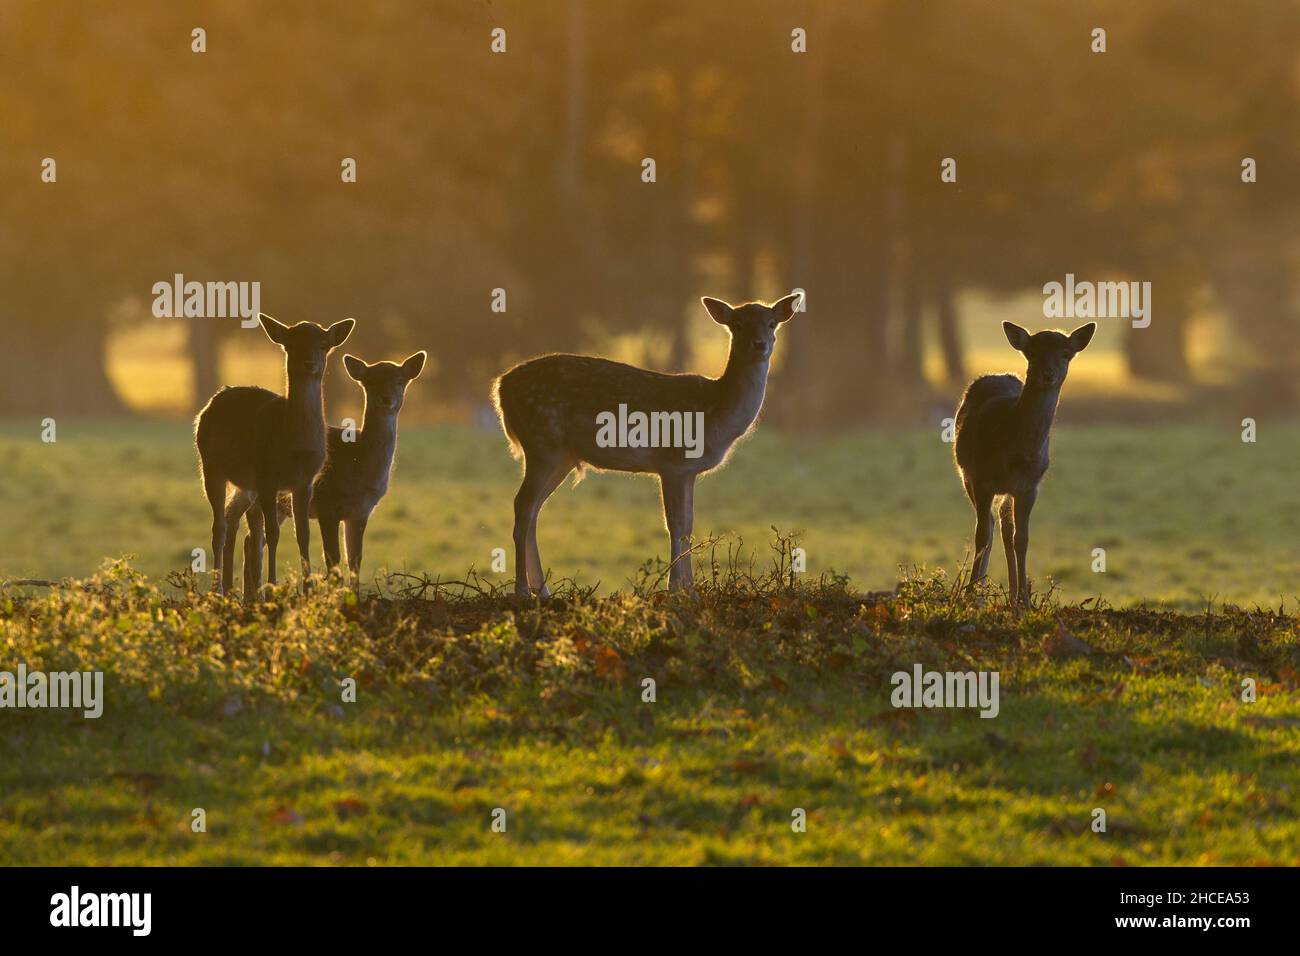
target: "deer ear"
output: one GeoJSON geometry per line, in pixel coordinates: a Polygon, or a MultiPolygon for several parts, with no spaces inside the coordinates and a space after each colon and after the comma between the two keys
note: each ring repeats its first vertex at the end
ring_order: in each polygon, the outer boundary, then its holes
{"type": "Polygon", "coordinates": [[[716,323],[729,326],[734,308],[722,300],[705,296],[700,300],[716,323]]]}
{"type": "Polygon", "coordinates": [[[409,382],[419,376],[425,364],[427,358],[427,354],[423,349],[411,356],[403,362],[401,367],[409,382]]]}
{"type": "Polygon", "coordinates": [[[284,342],[284,336],[289,328],[265,313],[259,313],[258,318],[265,333],[271,341],[282,346],[284,342]]]}
{"type": "Polygon", "coordinates": [[[1071,346],[1076,353],[1082,351],[1090,342],[1097,327],[1095,322],[1089,323],[1077,329],[1070,334],[1069,338],[1071,346]]]}
{"type": "Polygon", "coordinates": [[[796,307],[801,297],[801,293],[793,293],[782,298],[773,304],[770,308],[775,314],[778,323],[783,323],[789,320],[793,315],[796,307]]]}
{"type": "Polygon", "coordinates": [[[330,342],[330,348],[336,348],[342,345],[349,337],[355,325],[355,319],[349,318],[333,324],[326,329],[330,342]]]}
{"type": "Polygon", "coordinates": [[[347,373],[352,379],[358,382],[363,382],[367,366],[365,362],[350,354],[345,354],[343,361],[344,366],[347,373]]]}
{"type": "Polygon", "coordinates": [[[1030,335],[1025,329],[1008,321],[1003,321],[1003,328],[1007,338],[1012,347],[1023,353],[1029,342],[1030,335]]]}

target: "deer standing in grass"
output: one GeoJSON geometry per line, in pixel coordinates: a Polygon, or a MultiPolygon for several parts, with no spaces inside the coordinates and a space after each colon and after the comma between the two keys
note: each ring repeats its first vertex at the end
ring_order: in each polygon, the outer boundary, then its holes
{"type": "Polygon", "coordinates": [[[962,483],[976,513],[975,552],[969,582],[973,585],[985,579],[992,548],[993,509],[996,503],[1008,568],[1010,604],[1028,604],[1027,552],[1029,540],[1029,520],[1041,480],[1048,469],[1050,431],[1070,361],[1089,344],[1097,325],[1092,322],[1067,335],[1054,330],[1032,334],[1010,322],[1002,323],[1008,342],[1028,359],[1024,382],[1010,374],[980,376],[966,388],[956,414],[955,461],[962,483]]]}
{"type": "Polygon", "coordinates": [[[258,317],[267,336],[284,349],[287,386],[284,396],[259,387],[224,387],[213,396],[195,419],[195,439],[204,487],[212,512],[213,587],[221,594],[230,589],[232,570],[223,560],[226,531],[225,509],[228,485],[255,492],[267,519],[268,578],[276,584],[276,551],[278,543],[277,493],[290,492],[304,579],[310,576],[308,507],[314,478],[326,460],[326,445],[322,383],[330,351],[346,342],[356,322],[350,318],[324,328],[306,321],[289,327],[262,313],[258,317]]]}
{"type": "Polygon", "coordinates": [[[580,479],[585,468],[659,475],[666,528],[670,536],[669,589],[678,590],[693,587],[689,545],[693,522],[693,490],[697,476],[723,465],[736,441],[751,429],[761,409],[778,326],[791,318],[799,295],[791,294],[770,305],[752,303],[736,306],[708,296],[701,300],[711,317],[730,331],[731,343],[726,369],[718,379],[688,374],[663,374],[587,355],[553,354],[530,360],[509,370],[494,383],[493,397],[514,456],[524,458],[524,476],[514,502],[515,595],[528,598],[533,587],[541,598],[549,597],[537,543],[536,522],[544,502],[576,467],[580,479]],[[616,414],[620,424],[639,413],[671,441],[651,444],[635,439],[635,428],[627,430],[627,439],[611,443],[609,424],[616,414]]]}
{"type": "MultiPolygon", "coordinates": [[[[428,354],[420,350],[400,364],[381,362],[370,365],[349,354],[342,360],[348,375],[362,387],[365,399],[361,431],[355,433],[332,425],[328,429],[326,462],[314,480],[309,514],[319,520],[325,563],[329,570],[340,564],[339,524],[344,526],[347,563],[355,586],[359,584],[363,540],[369,517],[387,492],[397,443],[397,417],[404,403],[405,389],[422,371],[428,354]]],[[[246,516],[249,533],[245,541],[243,577],[245,601],[250,601],[260,585],[260,562],[265,523],[264,509],[256,508],[257,492],[238,490],[227,502],[225,514],[227,528],[223,555],[227,567],[231,566],[240,516],[246,516]]],[[[287,514],[282,497],[276,520],[277,525],[287,514]]]]}

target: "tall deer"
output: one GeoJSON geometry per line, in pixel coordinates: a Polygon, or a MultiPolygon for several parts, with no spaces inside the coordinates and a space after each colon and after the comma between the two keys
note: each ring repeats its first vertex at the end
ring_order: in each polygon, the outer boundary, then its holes
{"type": "Polygon", "coordinates": [[[259,320],[267,336],[284,350],[287,384],[285,396],[257,387],[223,387],[209,401],[195,420],[195,437],[204,489],[212,511],[213,586],[220,594],[230,589],[232,570],[223,559],[226,530],[225,509],[228,485],[255,492],[267,519],[268,579],[276,584],[276,550],[280,533],[276,513],[277,492],[290,491],[304,579],[310,574],[308,508],[313,480],[327,458],[322,386],[329,353],[347,340],[356,322],[350,318],[324,328],[306,321],[289,327],[262,313],[259,320]]]}
{"type": "MultiPolygon", "coordinates": [[[[370,365],[349,354],[342,359],[348,375],[362,387],[365,398],[362,428],[356,433],[331,425],[327,431],[327,456],[324,466],[314,480],[309,514],[319,521],[326,567],[331,569],[340,563],[339,524],[344,524],[347,563],[355,586],[359,583],[363,541],[368,519],[387,491],[397,445],[397,421],[408,385],[421,373],[428,354],[420,350],[400,364],[381,362],[370,365]]],[[[251,601],[259,586],[261,553],[265,522],[264,509],[256,508],[257,492],[238,490],[230,498],[224,510],[227,528],[223,561],[231,565],[240,517],[246,515],[249,532],[245,542],[243,576],[245,601],[251,601]]],[[[288,516],[282,495],[275,523],[288,516]]]]}
{"type": "Polygon", "coordinates": [[[996,502],[1008,568],[1010,602],[1013,606],[1029,602],[1027,558],[1030,514],[1042,479],[1048,469],[1050,434],[1062,386],[1071,360],[1089,344],[1097,325],[1090,322],[1067,335],[1054,330],[1033,334],[1010,322],[1002,323],[1008,342],[1028,359],[1024,382],[1010,374],[980,376],[967,387],[957,411],[954,455],[959,476],[976,513],[975,551],[971,572],[971,585],[985,579],[992,548],[993,509],[996,502]]]}
{"type": "Polygon", "coordinates": [[[723,464],[737,440],[751,429],[762,406],[778,326],[792,317],[799,294],[789,295],[769,306],[758,302],[735,306],[708,296],[701,300],[711,317],[731,333],[730,351],[724,373],[717,379],[687,374],[663,374],[591,356],[554,354],[532,359],[509,370],[494,383],[493,398],[514,456],[524,459],[524,478],[514,501],[515,595],[527,598],[534,587],[541,598],[549,597],[537,542],[536,521],[544,502],[576,467],[579,481],[587,465],[597,469],[659,475],[666,528],[670,537],[669,586],[673,591],[692,587],[692,570],[688,552],[693,523],[693,492],[696,477],[723,464]]]}

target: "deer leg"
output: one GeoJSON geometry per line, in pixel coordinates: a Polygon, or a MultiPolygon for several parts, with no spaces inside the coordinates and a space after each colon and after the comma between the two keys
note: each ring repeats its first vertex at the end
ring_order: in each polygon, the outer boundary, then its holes
{"type": "Polygon", "coordinates": [[[514,524],[513,537],[516,554],[516,573],[515,596],[530,597],[530,585],[536,587],[542,599],[550,597],[546,586],[536,539],[536,521],[543,504],[573,467],[569,462],[561,459],[544,462],[535,457],[530,459],[526,456],[524,477],[514,502],[514,524]]]}
{"type": "Polygon", "coordinates": [[[689,588],[694,584],[688,551],[693,519],[693,491],[695,474],[664,473],[660,475],[665,524],[670,536],[670,556],[669,589],[675,591],[689,588]]]}
{"type": "Polygon", "coordinates": [[[333,570],[340,562],[339,527],[341,518],[334,512],[323,512],[318,510],[318,519],[322,540],[323,556],[327,571],[333,570]]]}
{"type": "Polygon", "coordinates": [[[205,494],[209,501],[212,512],[211,545],[211,552],[214,565],[211,570],[213,590],[220,594],[224,593],[222,576],[226,529],[225,516],[225,499],[227,482],[225,478],[205,472],[203,476],[205,494]]]}
{"type": "Polygon", "coordinates": [[[972,501],[976,512],[977,522],[975,536],[975,555],[973,559],[970,584],[975,585],[985,579],[991,549],[992,523],[993,519],[992,508],[993,495],[976,491],[972,501]]]}
{"type": "Polygon", "coordinates": [[[310,520],[309,509],[312,493],[312,486],[310,482],[292,490],[292,509],[294,521],[296,541],[300,555],[304,592],[309,585],[311,570],[309,554],[310,532],[310,520]]]}
{"type": "Polygon", "coordinates": [[[354,588],[359,588],[359,577],[362,558],[363,539],[368,519],[345,519],[343,523],[344,527],[347,562],[351,573],[354,588]]]}
{"type": "Polygon", "coordinates": [[[550,592],[545,582],[545,576],[537,540],[537,521],[542,507],[574,467],[568,461],[560,461],[544,474],[538,489],[539,493],[536,503],[529,517],[527,532],[527,568],[530,587],[536,588],[540,598],[544,600],[550,598],[550,592]]]}
{"type": "Polygon", "coordinates": [[[231,593],[233,585],[234,554],[240,520],[251,510],[255,498],[252,493],[236,487],[227,500],[224,511],[226,528],[222,556],[222,580],[224,593],[231,593]]]}
{"type": "Polygon", "coordinates": [[[1036,501],[1037,489],[1024,494],[1016,496],[1014,507],[1014,540],[1016,551],[1019,586],[1018,593],[1020,604],[1028,607],[1030,593],[1027,572],[1027,552],[1029,541],[1029,516],[1036,501]]]}
{"type": "Polygon", "coordinates": [[[264,521],[261,509],[254,503],[245,514],[248,533],[245,538],[243,552],[244,559],[243,570],[243,591],[245,604],[252,604],[255,600],[261,584],[261,572],[262,552],[265,542],[264,521]]]}
{"type": "Polygon", "coordinates": [[[276,559],[280,530],[276,488],[267,488],[258,490],[258,502],[262,512],[266,544],[267,562],[267,584],[272,585],[277,584],[276,559]]]}
{"type": "Polygon", "coordinates": [[[1014,548],[1013,533],[1013,498],[1009,495],[1003,497],[999,514],[999,523],[1008,569],[1008,588],[1010,605],[1015,606],[1017,599],[1018,579],[1017,560],[1014,548]]]}

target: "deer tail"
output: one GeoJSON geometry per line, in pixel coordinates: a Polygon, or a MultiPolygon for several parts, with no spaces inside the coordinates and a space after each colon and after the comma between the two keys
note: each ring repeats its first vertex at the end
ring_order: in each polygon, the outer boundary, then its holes
{"type": "Polygon", "coordinates": [[[523,449],[518,437],[512,427],[509,411],[505,403],[508,396],[504,400],[502,394],[503,386],[508,385],[506,381],[508,373],[499,377],[493,381],[491,392],[491,399],[509,444],[512,457],[520,460],[523,456],[523,449]]]}

